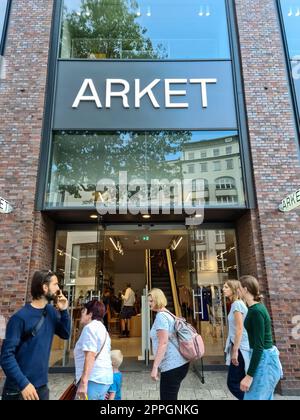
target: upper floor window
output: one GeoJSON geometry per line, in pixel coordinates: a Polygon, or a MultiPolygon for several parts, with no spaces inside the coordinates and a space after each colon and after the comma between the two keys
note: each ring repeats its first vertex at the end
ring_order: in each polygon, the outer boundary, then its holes
{"type": "Polygon", "coordinates": [[[2,55],[4,46],[4,41],[7,17],[8,12],[9,0],[0,0],[0,55],[2,55]]]}
{"type": "Polygon", "coordinates": [[[184,59],[230,59],[230,53],[225,0],[184,0],[64,0],[63,5],[62,31],[60,57],[67,59],[149,59],[153,60],[184,59]]]}
{"type": "Polygon", "coordinates": [[[218,178],[216,181],[216,189],[220,190],[220,189],[224,190],[231,189],[235,189],[236,187],[236,183],[234,179],[235,178],[227,177],[225,178],[218,178]]]}
{"type": "Polygon", "coordinates": [[[300,0],[280,0],[285,29],[289,51],[290,58],[300,60],[300,0]]]}
{"type": "Polygon", "coordinates": [[[195,166],[193,165],[188,165],[188,173],[190,174],[194,174],[195,172],[195,166]]]}

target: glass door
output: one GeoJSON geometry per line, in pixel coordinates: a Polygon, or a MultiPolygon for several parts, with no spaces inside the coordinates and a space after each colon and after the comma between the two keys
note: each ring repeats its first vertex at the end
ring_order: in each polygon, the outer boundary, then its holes
{"type": "Polygon", "coordinates": [[[238,279],[235,230],[229,229],[216,230],[212,229],[206,229],[201,226],[193,226],[188,228],[189,263],[190,287],[192,292],[193,308],[193,323],[204,340],[206,351],[204,361],[205,364],[217,365],[224,365],[224,351],[227,334],[227,315],[230,308],[229,304],[225,299],[222,291],[224,283],[230,279],[238,279]]]}
{"type": "Polygon", "coordinates": [[[100,299],[104,289],[106,279],[104,274],[105,250],[105,232],[100,223],[97,227],[89,230],[58,231],[56,241],[55,270],[59,278],[60,285],[69,302],[69,310],[72,323],[71,337],[68,342],[61,340],[57,337],[54,338],[51,354],[50,363],[50,368],[73,367],[74,365],[73,351],[81,331],[80,321],[81,315],[81,311],[83,304],[95,298],[100,299]]]}

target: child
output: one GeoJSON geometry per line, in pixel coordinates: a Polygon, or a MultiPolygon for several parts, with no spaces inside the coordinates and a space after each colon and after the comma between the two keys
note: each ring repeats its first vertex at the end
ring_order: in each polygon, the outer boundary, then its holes
{"type": "Polygon", "coordinates": [[[108,392],[108,400],[121,400],[122,398],[121,394],[122,380],[122,373],[118,370],[121,365],[123,361],[123,355],[121,351],[119,350],[114,350],[111,352],[111,356],[114,375],[113,373],[113,383],[109,389],[108,392]]]}

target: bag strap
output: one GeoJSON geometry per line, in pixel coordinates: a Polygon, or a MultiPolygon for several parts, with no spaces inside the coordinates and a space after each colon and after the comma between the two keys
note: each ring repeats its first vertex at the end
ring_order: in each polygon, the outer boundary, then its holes
{"type": "Polygon", "coordinates": [[[21,338],[22,342],[26,342],[29,339],[36,336],[42,327],[45,321],[45,319],[47,315],[47,306],[46,306],[43,311],[42,317],[41,317],[39,321],[31,331],[25,333],[21,338]]]}
{"type": "MultiPolygon", "coordinates": [[[[107,341],[108,335],[107,331],[106,330],[106,334],[104,342],[100,350],[97,355],[96,354],[95,361],[96,361],[102,352],[104,348],[107,341]]],[[[81,377],[80,379],[77,383],[76,379],[76,377],[73,383],[77,386],[75,387],[78,387],[80,382],[81,382],[81,377]]]]}
{"type": "Polygon", "coordinates": [[[104,348],[107,341],[108,335],[107,330],[106,333],[105,340],[99,352],[95,358],[95,362],[97,360],[104,348]]]}
{"type": "Polygon", "coordinates": [[[174,320],[181,319],[168,310],[166,310],[161,313],[164,313],[165,312],[172,316],[174,319],[174,320]]]}

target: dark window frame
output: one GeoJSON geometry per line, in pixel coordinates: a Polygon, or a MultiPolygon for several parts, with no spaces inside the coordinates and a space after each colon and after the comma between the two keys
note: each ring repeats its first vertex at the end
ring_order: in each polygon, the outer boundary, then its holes
{"type": "MultiPolygon", "coordinates": [[[[231,55],[231,59],[226,61],[232,61],[235,96],[236,98],[236,111],[238,119],[238,130],[240,138],[240,156],[243,175],[243,181],[246,203],[245,207],[236,206],[237,210],[252,209],[256,208],[257,203],[254,185],[251,152],[250,154],[249,133],[247,120],[241,64],[240,44],[239,43],[237,19],[234,0],[225,0],[228,26],[231,55]]],[[[45,200],[45,196],[49,179],[49,167],[52,155],[53,140],[52,120],[53,116],[56,84],[56,76],[59,57],[61,34],[62,25],[61,24],[63,0],[58,0],[54,2],[53,13],[52,28],[48,69],[48,74],[46,104],[44,117],[43,134],[43,140],[41,146],[38,176],[37,181],[37,192],[35,200],[35,207],[37,211],[46,211],[45,200]]],[[[208,60],[187,60],[188,61],[198,61],[203,62],[208,60]]],[[[185,60],[174,60],[180,62],[185,62],[185,60]]],[[[133,62],[139,60],[129,60],[133,62]]]]}
{"type": "Polygon", "coordinates": [[[0,56],[3,56],[5,51],[5,42],[7,34],[8,27],[9,17],[12,1],[13,0],[7,0],[7,3],[5,16],[4,20],[3,27],[2,35],[0,41],[0,56]]]}
{"type": "MultiPolygon", "coordinates": [[[[282,0],[276,0],[277,10],[278,8],[279,23],[283,42],[284,46],[284,54],[285,54],[287,70],[289,83],[290,92],[293,106],[294,116],[296,127],[298,138],[298,147],[300,148],[300,104],[300,100],[298,104],[298,102],[295,84],[293,78],[293,74],[292,63],[293,59],[290,55],[290,51],[287,34],[286,27],[283,14],[282,4],[282,0]]],[[[299,148],[299,154],[300,152],[299,148]]]]}

